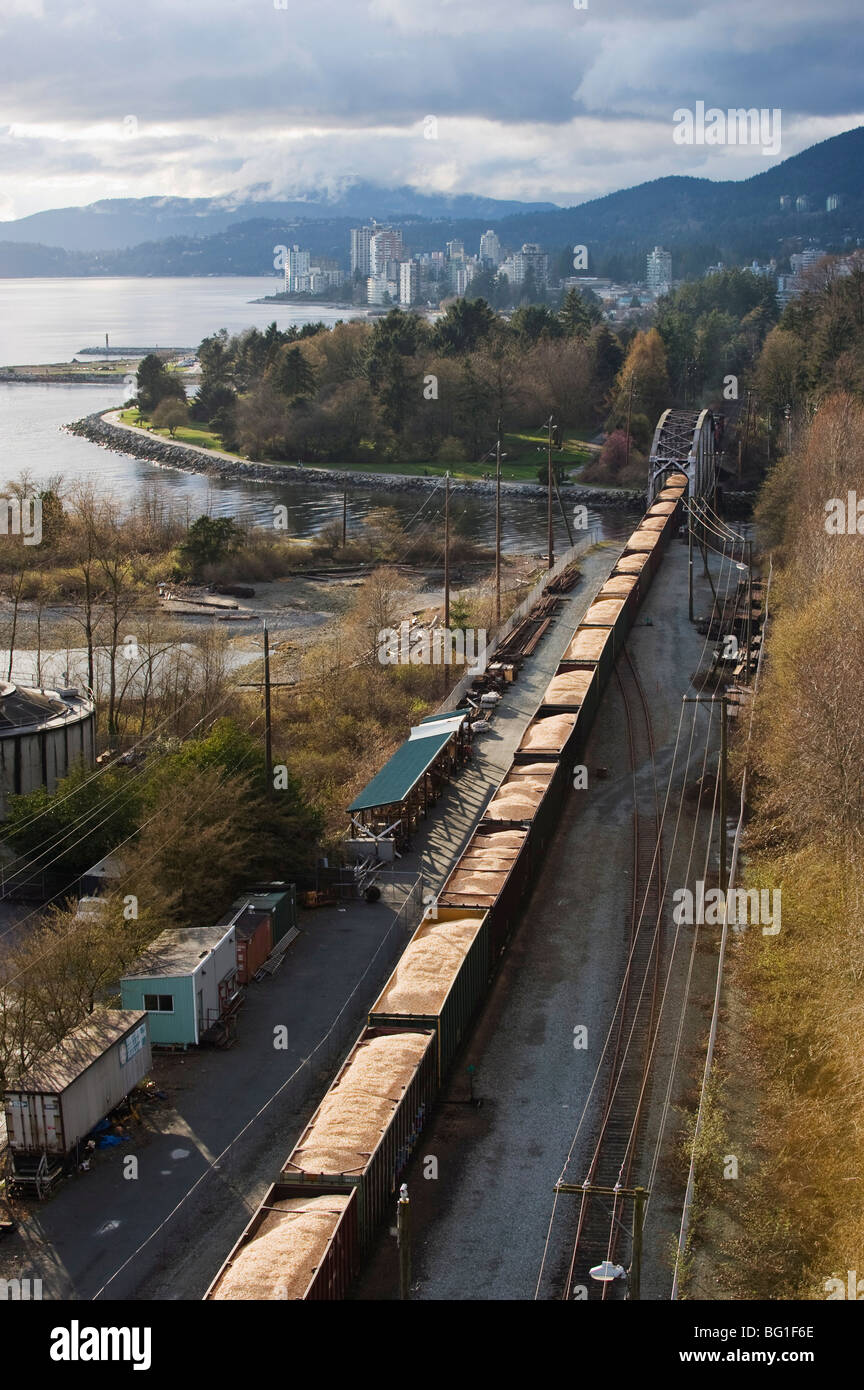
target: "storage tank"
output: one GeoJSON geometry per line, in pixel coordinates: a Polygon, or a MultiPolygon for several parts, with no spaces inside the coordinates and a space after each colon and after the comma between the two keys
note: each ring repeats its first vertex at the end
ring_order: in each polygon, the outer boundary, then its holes
{"type": "Polygon", "coordinates": [[[95,701],[73,687],[51,690],[29,688],[0,680],[0,821],[8,815],[8,799],[11,794],[26,794],[42,786],[53,792],[59,779],[66,775],[72,765],[82,759],[91,766],[95,759],[95,701]]]}

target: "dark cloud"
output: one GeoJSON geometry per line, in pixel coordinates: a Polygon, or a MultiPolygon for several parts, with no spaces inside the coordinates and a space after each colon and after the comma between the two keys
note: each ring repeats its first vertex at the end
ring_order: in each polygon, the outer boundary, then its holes
{"type": "MultiPolygon", "coordinates": [[[[745,0],[653,0],[589,0],[585,11],[564,0],[330,0],[278,8],[273,0],[160,0],[137,4],[127,0],[0,0],[0,121],[16,130],[14,148],[0,142],[0,192],[22,212],[44,205],[59,177],[73,196],[75,173],[87,172],[86,197],[93,197],[93,174],[103,171],[106,194],[119,173],[141,193],[179,190],[167,182],[172,156],[195,192],[223,191],[207,183],[236,172],[268,184],[360,174],[390,181],[437,179],[437,186],[493,192],[492,183],[508,179],[512,196],[559,197],[569,188],[586,196],[638,179],[673,172],[706,172],[705,153],[675,149],[669,136],[673,110],[703,100],[709,105],[781,107],[788,136],[815,129],[817,139],[858,123],[862,45],[859,8],[849,0],[788,0],[776,7],[745,0]],[[428,113],[438,116],[442,135],[434,151],[419,147],[415,128],[428,113]],[[127,115],[136,115],[141,132],[133,150],[113,133],[127,115]],[[33,187],[22,187],[20,150],[29,145],[33,187]]],[[[731,164],[747,174],[738,153],[714,159],[714,177],[729,177],[731,164]]]]}

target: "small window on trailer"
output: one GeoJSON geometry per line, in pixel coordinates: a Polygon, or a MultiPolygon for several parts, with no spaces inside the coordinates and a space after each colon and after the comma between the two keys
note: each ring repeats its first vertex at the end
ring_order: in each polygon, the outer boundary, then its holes
{"type": "Polygon", "coordinates": [[[143,1006],[146,1011],[151,1012],[174,1012],[174,999],[172,995],[145,994],[143,998],[143,1006]]]}

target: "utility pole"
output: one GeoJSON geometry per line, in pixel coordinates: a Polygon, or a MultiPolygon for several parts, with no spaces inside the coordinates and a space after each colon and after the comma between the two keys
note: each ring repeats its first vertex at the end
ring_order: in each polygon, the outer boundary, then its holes
{"type": "Polygon", "coordinates": [[[344,549],[346,545],[347,531],[347,485],[343,491],[342,526],[342,548],[344,549]]]}
{"type": "Polygon", "coordinates": [[[548,566],[551,571],[554,560],[553,513],[553,472],[552,451],[553,429],[553,418],[551,414],[547,423],[548,435],[548,475],[547,522],[548,536],[547,540],[548,550],[548,566]]]}
{"type": "Polygon", "coordinates": [[[631,1271],[629,1295],[631,1301],[639,1301],[641,1296],[641,1268],[643,1233],[644,1211],[647,1190],[641,1186],[637,1186],[633,1189],[634,1205],[634,1212],[631,1271]]]}
{"type": "Polygon", "coordinates": [[[448,469],[445,475],[445,526],[444,549],[444,628],[449,631],[450,611],[450,525],[449,508],[450,486],[450,474],[448,469]]]}
{"type": "Polygon", "coordinates": [[[720,779],[720,805],[719,809],[720,823],[720,889],[725,895],[727,887],[727,744],[727,719],[728,703],[726,697],[721,696],[721,741],[719,775],[720,779]]]}
{"type": "Polygon", "coordinates": [[[745,670],[748,683],[751,671],[752,616],[752,539],[746,541],[748,560],[747,558],[748,588],[746,634],[747,645],[745,663],[745,670]]]}
{"type": "Polygon", "coordinates": [[[410,1239],[410,1202],[406,1183],[402,1184],[397,1205],[397,1240],[399,1255],[400,1277],[400,1300],[410,1300],[411,1264],[410,1239]]]}
{"type": "Polygon", "coordinates": [[[263,631],[264,653],[264,693],[265,715],[265,765],[268,797],[273,797],[272,734],[271,707],[270,663],[269,654],[269,635],[267,626],[265,621],[263,631]]]}
{"type": "Polygon", "coordinates": [[[691,508],[688,502],[687,508],[688,524],[688,615],[690,623],[694,622],[693,603],[693,521],[691,508]]]}
{"type": "Polygon", "coordinates": [[[767,411],[767,460],[770,464],[771,458],[771,434],[772,422],[770,406],[767,411]]]}
{"type": "Polygon", "coordinates": [[[589,1194],[611,1196],[615,1198],[633,1197],[634,1201],[634,1217],[632,1235],[632,1254],[628,1297],[630,1301],[639,1301],[641,1292],[641,1265],[643,1242],[644,1206],[650,1191],[644,1187],[625,1188],[621,1186],[608,1187],[592,1184],[587,1181],[583,1184],[558,1183],[553,1190],[558,1194],[584,1195],[589,1194]]]}
{"type": "Polygon", "coordinates": [[[495,577],[496,605],[496,628],[500,628],[501,618],[501,460],[501,421],[499,416],[497,423],[496,458],[496,554],[495,577]]]}
{"type": "Polygon", "coordinates": [[[749,440],[749,436],[751,425],[751,400],[753,393],[751,389],[747,389],[746,396],[746,414],[743,435],[743,439],[739,431],[738,472],[738,480],[741,481],[743,474],[743,463],[749,440]]]}
{"type": "Polygon", "coordinates": [[[628,405],[627,411],[626,434],[625,471],[625,476],[629,468],[630,444],[630,433],[632,405],[634,381],[634,375],[631,371],[629,386],[628,405]]]}

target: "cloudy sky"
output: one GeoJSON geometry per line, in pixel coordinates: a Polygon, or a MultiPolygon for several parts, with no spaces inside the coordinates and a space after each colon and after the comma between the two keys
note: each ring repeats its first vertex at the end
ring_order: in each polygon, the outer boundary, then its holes
{"type": "Polygon", "coordinates": [[[389,185],[408,183],[430,190],[571,203],[676,172],[722,178],[748,177],[818,141],[864,123],[861,0],[640,0],[563,0],[137,0],[0,0],[0,219],[122,195],[215,196],[254,187],[275,196],[337,186],[352,175],[389,185]],[[713,107],[780,108],[783,144],[777,156],[749,146],[686,146],[673,143],[673,112],[701,101],[713,107]]]}

